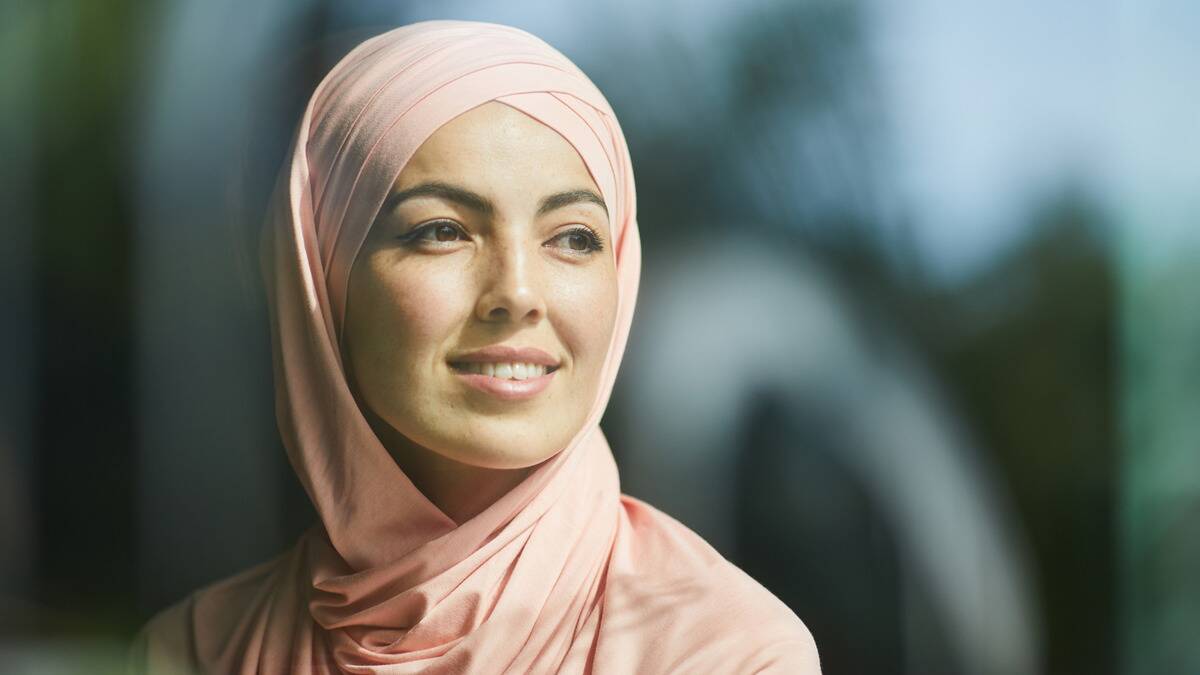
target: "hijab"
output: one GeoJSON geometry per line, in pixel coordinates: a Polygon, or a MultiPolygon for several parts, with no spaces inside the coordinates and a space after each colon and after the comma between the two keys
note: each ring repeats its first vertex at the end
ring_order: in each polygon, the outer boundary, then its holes
{"type": "Polygon", "coordinates": [[[197,591],[154,618],[137,638],[133,659],[145,672],[278,673],[498,673],[819,672],[812,637],[793,612],[680,523],[638,499],[621,494],[616,464],[599,422],[610,396],[631,327],[641,263],[633,173],[624,135],[608,102],[584,73],[552,46],[518,28],[482,22],[441,20],[406,25],[365,40],[342,59],[318,85],[301,118],[273,196],[263,231],[261,257],[271,323],[278,425],[290,460],[320,518],[282,555],[197,591]],[[576,149],[608,204],[619,291],[616,323],[590,413],[571,441],[491,506],[459,525],[419,492],[373,432],[351,393],[339,349],[350,267],[395,179],[425,139],[455,116],[491,100],[507,104],[557,131],[576,149]]]}

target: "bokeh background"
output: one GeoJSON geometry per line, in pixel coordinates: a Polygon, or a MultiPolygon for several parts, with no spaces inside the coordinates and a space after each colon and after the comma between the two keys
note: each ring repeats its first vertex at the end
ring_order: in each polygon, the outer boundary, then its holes
{"type": "Polygon", "coordinates": [[[612,101],[634,156],[645,258],[643,285],[626,363],[603,425],[621,465],[623,488],[683,520],[789,604],[814,632],[826,674],[1200,673],[1200,39],[1200,4],[1186,0],[908,0],[591,1],[569,2],[226,0],[5,0],[0,6],[0,489],[0,673],[120,673],[125,643],[148,616],[197,588],[285,549],[313,516],[276,437],[267,331],[253,245],[268,188],[304,102],[324,72],[358,41],[399,24],[438,17],[508,22],[539,35],[580,64],[612,101]]]}

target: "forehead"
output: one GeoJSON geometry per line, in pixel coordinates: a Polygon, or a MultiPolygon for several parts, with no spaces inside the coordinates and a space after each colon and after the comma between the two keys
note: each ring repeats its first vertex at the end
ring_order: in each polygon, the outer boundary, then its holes
{"type": "Polygon", "coordinates": [[[529,194],[540,189],[589,188],[600,191],[586,165],[574,147],[557,132],[526,114],[503,103],[492,101],[471,109],[439,127],[417,150],[397,178],[392,189],[394,193],[420,181],[438,178],[452,178],[459,182],[470,183],[473,187],[501,192],[508,188],[522,189],[529,194]]]}

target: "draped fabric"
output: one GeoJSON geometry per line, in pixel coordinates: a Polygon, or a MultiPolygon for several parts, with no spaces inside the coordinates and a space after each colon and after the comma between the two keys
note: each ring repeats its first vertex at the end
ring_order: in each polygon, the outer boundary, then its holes
{"type": "Polygon", "coordinates": [[[813,640],[797,615],[683,525],[638,499],[621,494],[616,464],[599,422],[611,394],[631,326],[641,266],[633,173],[626,141],[609,104],[587,76],[558,51],[523,30],[497,24],[443,20],[410,24],[368,39],[343,58],[315,89],[296,131],[264,224],[261,263],[269,299],[279,429],[292,464],[320,518],[291,548],[272,560],[196,591],[154,618],[139,635],[132,652],[134,672],[171,673],[790,673],[819,673],[813,640]],[[425,139],[453,117],[491,100],[508,104],[560,133],[580,155],[608,205],[619,289],[616,325],[589,416],[569,444],[483,512],[458,525],[421,494],[376,437],[350,391],[339,349],[350,266],[394,180],[425,139]]]}

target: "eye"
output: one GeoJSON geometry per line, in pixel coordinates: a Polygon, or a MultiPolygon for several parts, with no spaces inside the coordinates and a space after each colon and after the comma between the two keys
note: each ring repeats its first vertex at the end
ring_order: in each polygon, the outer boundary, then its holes
{"type": "Polygon", "coordinates": [[[423,242],[438,243],[449,243],[457,240],[468,238],[459,226],[451,221],[435,221],[414,229],[399,238],[405,243],[423,242]]]}
{"type": "Polygon", "coordinates": [[[586,226],[578,226],[560,234],[550,241],[563,243],[559,247],[567,250],[573,255],[588,255],[603,250],[603,244],[598,235],[590,228],[586,226]]]}

